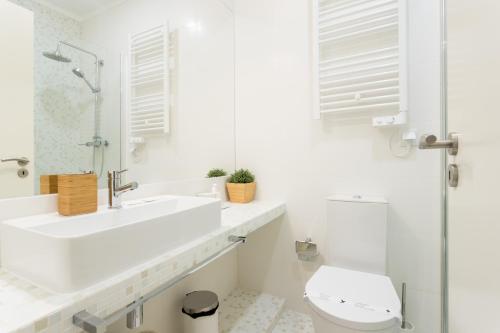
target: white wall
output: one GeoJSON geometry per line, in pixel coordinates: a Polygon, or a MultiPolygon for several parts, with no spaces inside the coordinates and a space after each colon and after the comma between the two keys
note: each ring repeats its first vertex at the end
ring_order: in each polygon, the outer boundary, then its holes
{"type": "MultiPolygon", "coordinates": [[[[172,84],[175,104],[171,111],[170,133],[166,136],[150,138],[136,156],[130,154],[128,149],[123,149],[125,165],[129,170],[129,178],[143,183],[203,177],[210,168],[219,167],[229,170],[234,169],[234,25],[233,16],[230,6],[231,2],[225,3],[218,0],[147,0],[143,1],[126,1],[84,22],[82,35],[85,40],[101,49],[105,54],[105,65],[103,71],[103,110],[125,111],[125,105],[120,105],[121,97],[120,82],[121,75],[120,60],[122,54],[127,55],[129,34],[143,31],[168,21],[171,31],[176,34],[176,51],[177,65],[173,73],[172,84]]],[[[119,124],[111,120],[104,123],[104,131],[109,133],[119,130],[119,124]]],[[[128,141],[126,137],[123,141],[125,148],[128,141]]],[[[122,124],[123,131],[127,124],[122,124]]]]}
{"type": "MultiPolygon", "coordinates": [[[[409,288],[408,301],[409,317],[422,333],[438,333],[440,317],[440,169],[439,152],[415,151],[406,159],[395,158],[389,151],[388,142],[394,130],[374,129],[367,120],[340,121],[326,117],[320,121],[312,120],[311,75],[310,0],[237,0],[235,4],[236,22],[237,98],[237,167],[251,168],[257,176],[259,198],[286,198],[288,214],[281,223],[268,226],[251,237],[249,245],[239,251],[239,277],[242,286],[266,291],[287,298],[289,307],[304,311],[308,310],[302,299],[304,284],[321,262],[302,263],[297,260],[294,251],[294,241],[310,235],[319,245],[320,252],[325,250],[325,198],[332,193],[354,193],[383,195],[389,200],[388,272],[397,288],[406,280],[409,288]]],[[[440,133],[440,97],[439,1],[431,0],[409,0],[410,24],[410,106],[411,126],[420,132],[440,133]]]]}

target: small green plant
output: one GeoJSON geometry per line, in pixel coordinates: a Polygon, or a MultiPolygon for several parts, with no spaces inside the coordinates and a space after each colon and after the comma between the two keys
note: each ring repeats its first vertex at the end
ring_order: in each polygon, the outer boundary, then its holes
{"type": "Polygon", "coordinates": [[[253,183],[255,179],[255,177],[249,170],[243,169],[241,169],[236,171],[231,175],[229,179],[229,183],[245,183],[243,184],[249,183],[253,183]]]}
{"type": "Polygon", "coordinates": [[[212,169],[208,172],[207,177],[208,178],[220,177],[225,176],[227,175],[226,171],[222,169],[221,169],[216,168],[212,169]]]}

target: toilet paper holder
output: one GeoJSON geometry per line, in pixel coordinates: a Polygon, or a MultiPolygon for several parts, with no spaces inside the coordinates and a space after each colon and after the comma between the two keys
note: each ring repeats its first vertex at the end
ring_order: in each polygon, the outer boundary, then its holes
{"type": "Polygon", "coordinates": [[[305,241],[296,241],[295,244],[295,249],[299,260],[306,261],[311,261],[315,259],[319,254],[317,247],[317,244],[312,242],[312,240],[309,236],[305,241]]]}

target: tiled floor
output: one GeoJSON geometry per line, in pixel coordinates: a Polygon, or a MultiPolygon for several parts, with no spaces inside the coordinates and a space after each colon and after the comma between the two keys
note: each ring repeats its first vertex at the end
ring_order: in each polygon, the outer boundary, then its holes
{"type": "Polygon", "coordinates": [[[284,306],[285,300],[268,294],[263,294],[258,292],[248,291],[237,289],[231,293],[228,297],[221,302],[220,313],[220,333],[264,333],[270,331],[276,323],[281,312],[284,306]]]}
{"type": "Polygon", "coordinates": [[[219,314],[220,322],[220,333],[314,333],[312,321],[308,315],[290,310],[284,310],[285,300],[272,295],[251,291],[237,289],[221,302],[219,314]]]}
{"type": "Polygon", "coordinates": [[[281,315],[272,333],[314,333],[313,323],[311,319],[308,315],[297,312],[290,310],[285,310],[281,315]]]}

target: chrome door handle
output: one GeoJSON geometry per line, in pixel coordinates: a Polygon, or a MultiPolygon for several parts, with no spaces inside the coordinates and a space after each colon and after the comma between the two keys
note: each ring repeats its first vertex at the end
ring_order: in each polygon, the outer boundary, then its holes
{"type": "Polygon", "coordinates": [[[458,154],[459,143],[458,138],[458,133],[449,133],[447,140],[438,140],[436,136],[429,134],[425,134],[421,136],[419,144],[419,149],[447,149],[449,155],[454,156],[458,154]]]}
{"type": "Polygon", "coordinates": [[[25,157],[21,157],[17,158],[14,158],[0,159],[0,162],[4,163],[7,162],[17,162],[20,167],[23,167],[29,164],[29,159],[25,157]]]}

